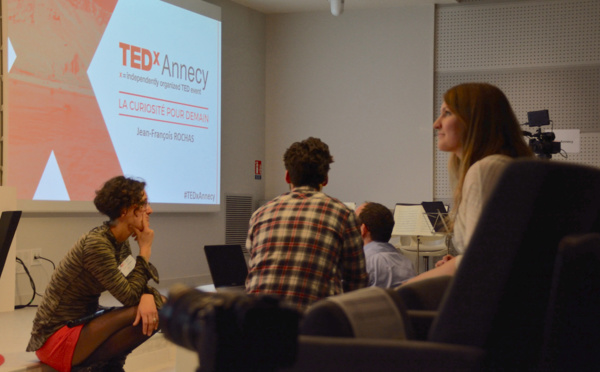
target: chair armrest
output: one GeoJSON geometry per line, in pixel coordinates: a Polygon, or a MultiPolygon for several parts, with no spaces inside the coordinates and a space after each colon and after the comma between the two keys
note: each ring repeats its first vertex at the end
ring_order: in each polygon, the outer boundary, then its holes
{"type": "Polygon", "coordinates": [[[395,288],[394,291],[399,294],[404,304],[408,310],[438,310],[446,292],[449,287],[452,280],[452,276],[440,276],[405,284],[395,288]]]}
{"type": "Polygon", "coordinates": [[[384,371],[420,372],[427,371],[460,371],[481,370],[485,354],[482,349],[466,346],[420,341],[400,340],[361,339],[309,336],[299,336],[297,360],[293,367],[279,370],[289,372],[308,371],[312,372],[341,371],[345,372],[384,371]]]}

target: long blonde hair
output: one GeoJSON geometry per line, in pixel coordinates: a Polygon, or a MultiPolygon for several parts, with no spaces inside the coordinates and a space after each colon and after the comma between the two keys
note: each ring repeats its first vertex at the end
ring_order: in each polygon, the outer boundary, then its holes
{"type": "Polygon", "coordinates": [[[518,121],[507,98],[499,88],[487,83],[465,83],[450,88],[443,96],[444,100],[450,111],[457,116],[463,128],[461,141],[462,147],[462,153],[460,159],[455,153],[451,154],[448,166],[452,182],[455,186],[454,190],[452,212],[449,220],[451,227],[461,202],[463,184],[467,172],[474,163],[490,155],[501,154],[515,158],[520,157],[530,157],[534,154],[525,141],[518,121]]]}

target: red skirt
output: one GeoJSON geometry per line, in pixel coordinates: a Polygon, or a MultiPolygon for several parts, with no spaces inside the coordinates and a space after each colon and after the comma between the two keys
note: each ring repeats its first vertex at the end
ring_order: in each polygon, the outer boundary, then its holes
{"type": "Polygon", "coordinates": [[[59,371],[64,372],[71,372],[73,354],[79,338],[83,325],[84,324],[70,328],[65,325],[48,338],[42,347],[35,352],[41,362],[46,364],[59,371]]]}

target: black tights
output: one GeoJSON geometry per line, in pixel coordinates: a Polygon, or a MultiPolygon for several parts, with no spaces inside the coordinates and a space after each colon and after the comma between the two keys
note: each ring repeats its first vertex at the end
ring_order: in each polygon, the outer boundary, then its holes
{"type": "Polygon", "coordinates": [[[125,355],[147,340],[151,336],[147,336],[142,333],[142,320],[134,328],[133,323],[137,313],[137,306],[116,309],[98,317],[83,326],[73,356],[72,363],[73,367],[84,362],[88,364],[106,360],[125,355]]]}

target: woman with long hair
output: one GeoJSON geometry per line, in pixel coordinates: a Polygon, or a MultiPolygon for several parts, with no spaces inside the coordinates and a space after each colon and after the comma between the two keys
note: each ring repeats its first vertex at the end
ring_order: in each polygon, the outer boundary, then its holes
{"type": "Polygon", "coordinates": [[[448,224],[453,236],[454,247],[459,254],[456,258],[448,255],[438,262],[435,269],[430,270],[414,278],[409,282],[440,275],[452,275],[456,269],[473,233],[484,205],[504,169],[513,159],[521,157],[532,157],[533,153],[525,141],[518,121],[507,98],[499,88],[487,83],[466,83],[452,87],[444,94],[439,116],[433,125],[438,137],[437,149],[450,153],[449,170],[454,189],[453,201],[448,224]]]}

